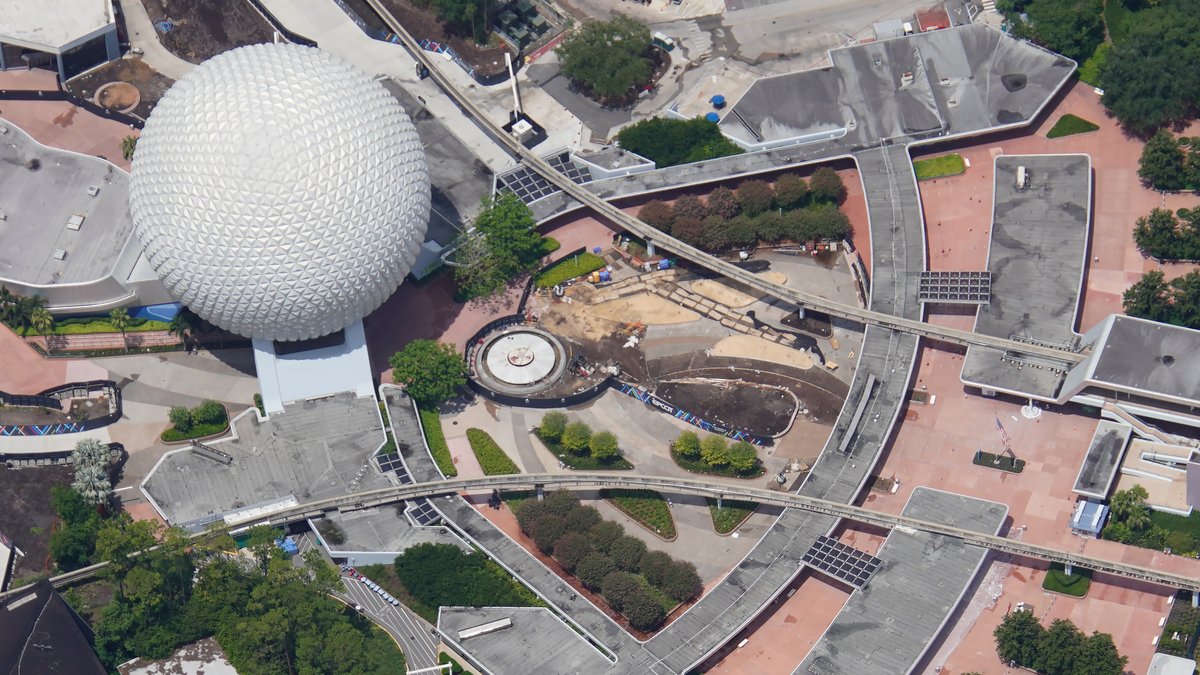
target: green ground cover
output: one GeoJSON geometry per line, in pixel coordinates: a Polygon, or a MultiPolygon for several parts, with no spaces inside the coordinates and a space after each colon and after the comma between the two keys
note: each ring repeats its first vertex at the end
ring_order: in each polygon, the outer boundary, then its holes
{"type": "Polygon", "coordinates": [[[419,408],[418,410],[427,445],[428,445],[434,460],[441,472],[448,478],[457,476],[457,472],[449,449],[445,439],[438,411],[433,409],[419,408]]]}
{"type": "Polygon", "coordinates": [[[210,424],[197,424],[193,426],[186,432],[180,432],[173,427],[169,428],[160,434],[161,440],[165,442],[175,442],[193,439],[198,439],[217,434],[222,433],[229,428],[228,419],[222,422],[210,424]]]}
{"type": "Polygon", "coordinates": [[[656,491],[636,489],[602,489],[600,493],[602,498],[608,501],[624,513],[657,534],[664,539],[673,540],[677,534],[673,518],[670,509],[662,495],[656,491]]]}
{"type": "Polygon", "coordinates": [[[986,452],[978,452],[972,459],[973,464],[989,468],[997,469],[1013,473],[1021,473],[1025,467],[1026,461],[1019,459],[1015,460],[1006,455],[1000,456],[986,452]]]}
{"type": "Polygon", "coordinates": [[[1194,511],[1190,516],[1186,517],[1151,509],[1150,514],[1151,527],[1159,527],[1166,531],[1166,544],[1177,554],[1183,554],[1197,551],[1200,547],[1200,512],[1194,511]]]}
{"type": "Polygon", "coordinates": [[[966,166],[962,156],[955,153],[913,161],[917,179],[924,180],[958,175],[965,172],[966,166]]]}
{"type": "Polygon", "coordinates": [[[1099,74],[1101,68],[1105,63],[1111,48],[1110,43],[1101,43],[1097,48],[1093,55],[1086,60],[1079,67],[1078,74],[1081,81],[1094,87],[1100,87],[1099,74]]]}
{"type": "Polygon", "coordinates": [[[1064,565],[1057,563],[1052,563],[1043,580],[1042,589],[1075,597],[1083,597],[1088,593],[1093,571],[1077,567],[1073,569],[1073,574],[1066,575],[1064,565]]]}
{"type": "Polygon", "coordinates": [[[566,281],[589,273],[602,268],[607,264],[599,256],[586,252],[571,256],[559,262],[538,276],[536,283],[538,288],[550,288],[566,281]]]}
{"type": "MultiPolygon", "coordinates": [[[[108,318],[69,318],[56,321],[50,335],[72,335],[114,333],[120,333],[120,331],[114,328],[108,318]]],[[[170,324],[166,322],[136,318],[132,318],[125,330],[126,333],[163,330],[169,330],[170,324]]],[[[30,327],[22,334],[31,335],[43,335],[39,332],[30,327]]]]}
{"type": "Polygon", "coordinates": [[[746,479],[759,477],[765,473],[765,467],[759,462],[751,469],[740,471],[728,465],[715,467],[699,458],[688,458],[672,449],[670,455],[678,466],[690,472],[708,475],[746,479]]]}
{"type": "Polygon", "coordinates": [[[621,455],[614,458],[602,460],[594,458],[590,455],[578,455],[567,450],[558,442],[545,438],[539,432],[538,437],[555,456],[567,467],[578,470],[631,470],[635,467],[621,455]]]}
{"type": "Polygon", "coordinates": [[[521,473],[519,468],[489,434],[477,428],[469,428],[466,433],[468,441],[485,475],[504,475],[521,473]]]}
{"type": "Polygon", "coordinates": [[[542,237],[540,244],[540,255],[543,256],[549,255],[560,249],[561,245],[559,241],[551,237],[542,237]]]}
{"type": "Polygon", "coordinates": [[[715,531],[720,534],[727,534],[737,529],[754,511],[757,507],[755,503],[725,499],[722,508],[718,508],[716,499],[706,498],[715,531]]]}
{"type": "Polygon", "coordinates": [[[1200,609],[1192,607],[1191,600],[1191,592],[1182,589],[1176,595],[1159,640],[1156,651],[1181,657],[1190,657],[1189,653],[1194,643],[1196,634],[1200,629],[1200,609]],[[1177,634],[1182,639],[1174,639],[1177,634]]]}
{"type": "Polygon", "coordinates": [[[1089,121],[1072,114],[1064,114],[1047,133],[1047,138],[1058,138],[1077,134],[1086,133],[1098,130],[1099,126],[1089,121]]]}

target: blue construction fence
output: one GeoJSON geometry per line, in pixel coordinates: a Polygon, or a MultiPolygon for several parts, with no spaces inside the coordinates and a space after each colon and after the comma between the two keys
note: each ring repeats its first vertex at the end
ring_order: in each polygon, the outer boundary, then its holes
{"type": "Polygon", "coordinates": [[[771,439],[763,437],[720,423],[707,420],[680,408],[635,385],[624,383],[617,383],[613,386],[623,393],[639,400],[651,407],[697,427],[704,431],[724,436],[736,441],[745,441],[758,446],[772,445],[771,439]]]}

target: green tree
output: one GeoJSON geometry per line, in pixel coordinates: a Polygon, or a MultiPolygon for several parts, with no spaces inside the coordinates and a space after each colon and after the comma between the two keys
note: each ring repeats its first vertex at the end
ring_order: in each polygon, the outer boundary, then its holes
{"type": "Polygon", "coordinates": [[[839,174],[835,171],[827,167],[821,167],[815,171],[809,180],[808,187],[811,198],[816,201],[839,204],[846,198],[847,192],[844,184],[839,174]]]}
{"type": "Polygon", "coordinates": [[[758,242],[758,228],[754,219],[744,214],[736,217],[726,222],[726,236],[730,246],[736,248],[744,248],[751,247],[758,242]]]}
{"type": "Polygon", "coordinates": [[[11,293],[6,287],[0,286],[0,319],[15,331],[25,336],[29,329],[33,328],[33,316],[36,311],[46,307],[46,300],[40,296],[22,296],[11,293]]]}
{"type": "MultiPolygon", "coordinates": [[[[621,147],[651,160],[660,168],[743,153],[741,148],[722,135],[717,124],[699,117],[687,120],[660,118],[648,119],[623,128],[618,134],[618,141],[621,147]]],[[[680,200],[676,200],[674,207],[676,224],[685,214],[680,208],[680,200]]]]}
{"type": "Polygon", "coordinates": [[[168,333],[177,336],[186,347],[194,329],[192,322],[193,313],[181,310],[172,318],[168,326],[168,333]]]}
{"type": "Polygon", "coordinates": [[[1172,191],[1183,189],[1186,184],[1185,154],[1179,142],[1169,130],[1161,129],[1145,143],[1139,162],[1138,177],[1147,185],[1157,190],[1172,191]]]}
{"type": "Polygon", "coordinates": [[[701,221],[709,215],[707,207],[704,201],[697,196],[693,195],[683,195],[676,200],[673,207],[673,211],[675,220],[686,219],[701,221]]]}
{"type": "Polygon", "coordinates": [[[566,571],[573,572],[579,562],[593,550],[587,536],[579,531],[569,531],[560,538],[554,547],[554,556],[566,571]]]}
{"type": "Polygon", "coordinates": [[[466,364],[453,345],[426,339],[418,339],[410,342],[400,351],[393,355],[389,361],[394,381],[404,385],[408,394],[422,407],[434,407],[456,396],[460,387],[467,383],[466,364]]]}
{"type": "Polygon", "coordinates": [[[551,492],[545,496],[544,503],[549,513],[565,518],[569,514],[580,507],[580,500],[578,496],[569,490],[563,489],[559,489],[551,492]]]}
{"type": "Polygon", "coordinates": [[[607,576],[616,570],[614,563],[607,555],[599,552],[593,552],[584,556],[576,566],[575,575],[584,586],[591,590],[598,590],[607,576]]]}
{"type": "Polygon", "coordinates": [[[701,581],[694,565],[690,562],[675,560],[663,570],[663,574],[661,586],[663,592],[673,599],[679,602],[684,602],[696,595],[702,588],[701,581]]]}
{"type": "Polygon", "coordinates": [[[639,590],[632,593],[625,598],[623,613],[629,621],[631,626],[638,630],[651,630],[659,626],[665,618],[665,613],[662,607],[645,589],[639,588],[639,590]]]}
{"type": "Polygon", "coordinates": [[[586,424],[579,421],[570,423],[566,426],[560,440],[561,445],[567,450],[576,454],[581,453],[588,449],[588,445],[592,434],[590,427],[586,424]]]}
{"type": "Polygon", "coordinates": [[[1194,270],[1171,281],[1171,310],[1170,323],[1191,328],[1200,328],[1200,270],[1194,270]]]}
{"type": "Polygon", "coordinates": [[[1025,6],[1026,21],[1010,13],[1008,17],[1013,23],[1015,33],[1020,37],[1029,38],[1050,49],[1081,63],[1093,54],[1100,43],[1104,40],[1105,34],[1101,14],[1103,5],[1097,0],[1073,0],[1069,2],[1058,0],[1033,0],[1025,6]]]}
{"type": "MultiPolygon", "coordinates": [[[[43,307],[37,307],[31,311],[30,318],[31,327],[40,334],[48,336],[52,333],[55,322],[53,315],[48,310],[43,307]]],[[[47,344],[51,344],[48,339],[47,344]]]]}
{"type": "Polygon", "coordinates": [[[168,417],[175,430],[181,433],[186,433],[191,430],[195,422],[191,410],[183,406],[172,406],[169,410],[168,417]]]}
{"type": "Polygon", "coordinates": [[[729,466],[740,473],[748,472],[754,469],[758,464],[759,460],[756,448],[751,444],[745,441],[737,441],[730,446],[728,450],[729,466]]]}
{"type": "Polygon", "coordinates": [[[470,37],[478,44],[487,44],[488,25],[487,4],[484,0],[419,0],[416,4],[423,7],[432,7],[439,18],[447,24],[452,34],[462,37],[470,37]]]}
{"type": "Polygon", "coordinates": [[[672,449],[684,457],[692,459],[696,458],[700,456],[700,439],[696,433],[691,431],[684,431],[672,442],[672,449]]]}
{"type": "Polygon", "coordinates": [[[994,631],[998,655],[1005,664],[1014,663],[1022,667],[1030,667],[1035,663],[1045,630],[1031,611],[1014,611],[1007,614],[994,631]]]}
{"type": "Polygon", "coordinates": [[[218,402],[211,400],[205,400],[192,411],[193,418],[197,424],[211,425],[220,424],[226,420],[226,412],[224,406],[218,402]]]}
{"type": "Polygon", "coordinates": [[[282,550],[274,543],[281,535],[277,530],[267,525],[257,525],[248,531],[245,545],[251,552],[257,562],[260,572],[265,575],[268,571],[270,561],[274,558],[284,555],[282,550]]]}
{"type": "Polygon", "coordinates": [[[1129,659],[1117,651],[1111,635],[1104,633],[1095,632],[1090,636],[1085,638],[1078,654],[1073,675],[1120,675],[1124,672],[1129,659]]]}
{"type": "Polygon", "coordinates": [[[672,224],[674,220],[674,211],[671,205],[661,200],[651,200],[641,207],[638,213],[638,218],[653,227],[666,233],[670,233],[672,224]]]}
{"type": "Polygon", "coordinates": [[[649,55],[651,44],[651,33],[649,29],[630,17],[615,13],[610,21],[590,21],[567,36],[556,49],[562,73],[600,98],[625,97],[636,87],[648,83],[653,71],[649,55]]]}
{"type": "Polygon", "coordinates": [[[114,309],[109,312],[110,323],[112,327],[121,333],[124,350],[128,352],[128,344],[126,340],[126,330],[129,326],[132,319],[125,308],[120,307],[114,309]]]}
{"type": "Polygon", "coordinates": [[[118,589],[121,595],[125,595],[125,579],[129,571],[137,564],[147,564],[154,559],[148,556],[133,556],[135,552],[147,549],[156,544],[162,529],[155,521],[143,520],[135,521],[126,513],[121,513],[103,522],[96,534],[95,552],[99,559],[109,563],[102,574],[118,583],[118,589]]]}
{"type": "Polygon", "coordinates": [[[673,561],[670,555],[661,551],[647,551],[642,557],[639,564],[639,570],[648,583],[661,588],[666,571],[673,561]]]}
{"type": "Polygon", "coordinates": [[[1200,70],[1193,66],[1200,58],[1200,14],[1188,3],[1171,4],[1138,11],[1137,20],[1128,22],[1128,32],[1124,39],[1114,45],[1100,70],[1099,77],[1104,92],[1101,101],[1129,130],[1140,135],[1148,135],[1161,127],[1186,120],[1193,116],[1200,99],[1200,70]]]}
{"type": "Polygon", "coordinates": [[[123,158],[127,161],[131,160],[136,150],[138,138],[134,136],[125,136],[121,141],[120,147],[123,158]]]}
{"type": "Polygon", "coordinates": [[[774,207],[775,195],[773,188],[763,180],[749,180],[739,185],[736,194],[737,201],[742,213],[752,217],[769,210],[774,207]]]}
{"type": "Polygon", "coordinates": [[[594,549],[601,553],[605,553],[609,551],[614,542],[624,535],[624,528],[618,523],[611,521],[602,521],[591,528],[588,532],[588,539],[594,549]]]}
{"type": "Polygon", "coordinates": [[[710,435],[705,437],[701,443],[700,454],[703,461],[713,467],[723,467],[728,465],[730,460],[728,447],[726,441],[723,437],[715,435],[710,435]]]}
{"type": "Polygon", "coordinates": [[[1102,529],[1102,537],[1108,540],[1115,541],[1119,543],[1131,543],[1135,538],[1134,534],[1129,526],[1121,522],[1111,521],[1102,529]]]}
{"type": "MultiPolygon", "coordinates": [[[[1149,215],[1138,219],[1135,226],[1133,236],[1135,244],[1143,255],[1156,258],[1172,260],[1190,260],[1200,258],[1200,232],[1197,227],[1197,223],[1191,212],[1184,211],[1189,217],[1182,222],[1170,209],[1154,208],[1149,215]]],[[[1200,216],[1200,209],[1195,215],[1200,216]]]]}
{"type": "Polygon", "coordinates": [[[690,245],[700,247],[704,246],[704,233],[705,227],[703,221],[685,217],[678,217],[673,225],[672,233],[674,237],[690,245]]]}
{"type": "Polygon", "coordinates": [[[790,236],[785,226],[784,216],[778,211],[767,211],[757,216],[752,219],[757,238],[770,243],[777,243],[790,236]]]}
{"type": "Polygon", "coordinates": [[[727,250],[731,244],[727,226],[728,220],[716,215],[710,215],[702,221],[700,244],[703,249],[710,252],[718,252],[727,250]]]}
{"type": "Polygon", "coordinates": [[[637,576],[628,572],[616,571],[606,576],[601,585],[601,593],[606,601],[618,612],[623,610],[626,600],[633,594],[642,590],[642,586],[637,576]]]}
{"type": "Polygon", "coordinates": [[[491,295],[504,288],[505,284],[536,266],[542,255],[542,237],[538,234],[532,212],[513,192],[503,191],[489,200],[485,199],[482,210],[474,222],[474,232],[467,234],[465,242],[456,252],[454,262],[456,283],[468,297],[478,297],[491,295]]]}
{"type": "Polygon", "coordinates": [[[50,553],[58,567],[64,571],[70,571],[90,564],[95,548],[96,530],[100,527],[101,519],[95,508],[87,502],[83,496],[76,491],[55,485],[51,489],[50,502],[62,523],[51,535],[49,546],[50,553]]]}
{"type": "Polygon", "coordinates": [[[738,198],[732,190],[726,187],[717,187],[710,192],[705,201],[708,217],[715,216],[723,220],[728,220],[738,215],[741,211],[738,198]]]}
{"type": "Polygon", "coordinates": [[[616,436],[610,432],[606,431],[600,431],[591,436],[588,446],[593,458],[600,461],[605,461],[613,459],[619,456],[619,444],[616,436]]]}
{"type": "Polygon", "coordinates": [[[78,442],[71,455],[71,462],[74,468],[75,478],[71,488],[81,495],[88,504],[99,507],[107,503],[111,490],[111,482],[109,474],[109,448],[96,439],[85,439],[78,442]]]}
{"type": "Polygon", "coordinates": [[[564,517],[568,530],[572,532],[583,533],[589,530],[601,521],[601,517],[599,513],[595,508],[588,506],[577,506],[569,511],[564,517]]]}
{"type": "Polygon", "coordinates": [[[635,572],[639,569],[641,559],[647,551],[646,545],[642,540],[630,535],[625,535],[616,539],[610,547],[608,553],[618,568],[624,571],[635,572]]]}
{"type": "Polygon", "coordinates": [[[567,417],[564,413],[557,411],[553,411],[544,415],[538,430],[540,436],[545,439],[556,442],[560,440],[567,423],[567,417]]]}
{"type": "Polygon", "coordinates": [[[1038,641],[1036,658],[1032,666],[1036,670],[1047,675],[1073,675],[1085,637],[1071,621],[1063,619],[1054,620],[1038,641]]]}
{"type": "Polygon", "coordinates": [[[551,553],[555,550],[555,546],[566,532],[566,524],[562,517],[554,515],[544,515],[531,523],[529,534],[541,551],[551,553]]]}
{"type": "Polygon", "coordinates": [[[800,176],[793,173],[784,173],[777,178],[774,186],[775,202],[778,207],[785,210],[791,210],[803,207],[807,201],[809,195],[807,182],[800,176]]]}
{"type": "Polygon", "coordinates": [[[1161,270],[1152,270],[1145,273],[1141,279],[1124,292],[1123,299],[1123,307],[1126,315],[1162,322],[1169,322],[1174,314],[1171,305],[1171,288],[1161,270]]]}
{"type": "Polygon", "coordinates": [[[1147,504],[1148,492],[1142,485],[1135,485],[1129,489],[1116,491],[1110,500],[1110,508],[1112,515],[1117,521],[1125,524],[1133,531],[1143,530],[1151,524],[1149,510],[1147,504]]]}

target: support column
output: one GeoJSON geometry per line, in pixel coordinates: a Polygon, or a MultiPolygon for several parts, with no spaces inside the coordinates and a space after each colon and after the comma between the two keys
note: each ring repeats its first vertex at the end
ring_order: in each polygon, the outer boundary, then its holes
{"type": "Polygon", "coordinates": [[[1192,591],[1192,604],[1194,608],[1200,608],[1200,591],[1192,591]]]}
{"type": "Polygon", "coordinates": [[[647,248],[647,253],[648,257],[654,257],[656,254],[656,250],[655,245],[653,241],[649,239],[646,240],[647,248]]]}
{"type": "Polygon", "coordinates": [[[543,501],[544,497],[544,485],[540,484],[535,484],[535,490],[537,501],[543,501]]]}
{"type": "Polygon", "coordinates": [[[1069,576],[1073,574],[1073,565],[1070,563],[1066,563],[1064,566],[1064,570],[1065,574],[1069,576]]]}
{"type": "Polygon", "coordinates": [[[718,495],[718,503],[717,505],[719,510],[723,509],[723,495],[718,495]]]}

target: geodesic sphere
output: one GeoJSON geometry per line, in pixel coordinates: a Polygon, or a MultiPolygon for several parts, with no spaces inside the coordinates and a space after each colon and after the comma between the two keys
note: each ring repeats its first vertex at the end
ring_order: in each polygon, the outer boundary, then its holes
{"type": "Polygon", "coordinates": [[[430,214],[430,189],[424,151],[412,122],[393,96],[361,70],[318,49],[286,44],[239,47],[204,62],[174,84],[154,109],[138,142],[131,169],[130,207],[135,229],[149,263],[173,295],[210,323],[246,337],[285,341],[315,338],[341,329],[382,305],[408,274],[423,242],[430,214]]]}

